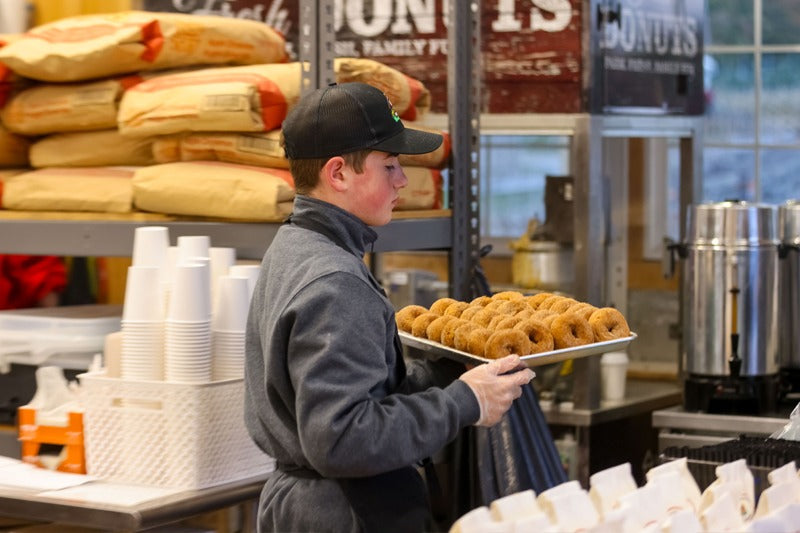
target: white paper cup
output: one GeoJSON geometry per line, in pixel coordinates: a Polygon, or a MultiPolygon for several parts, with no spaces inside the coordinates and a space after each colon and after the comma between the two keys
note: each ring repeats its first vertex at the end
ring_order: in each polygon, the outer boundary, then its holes
{"type": "Polygon", "coordinates": [[[175,271],[175,278],[173,282],[169,300],[169,309],[167,315],[168,320],[194,322],[209,321],[211,314],[211,308],[209,278],[209,268],[207,264],[190,263],[186,264],[177,264],[175,271]]]}
{"type": "Polygon", "coordinates": [[[134,322],[138,321],[147,322],[157,322],[164,320],[163,307],[163,297],[161,281],[161,269],[154,266],[132,266],[128,267],[122,317],[122,321],[134,322]]]}
{"type": "Polygon", "coordinates": [[[625,390],[627,370],[629,362],[628,355],[624,352],[608,352],[602,355],[600,363],[601,367],[601,391],[602,399],[606,401],[619,401],[625,398],[625,390]]]}
{"type": "Polygon", "coordinates": [[[179,236],[177,239],[178,259],[178,263],[180,263],[191,257],[209,257],[211,244],[210,237],[203,235],[199,235],[197,236],[179,236]]]}
{"type": "Polygon", "coordinates": [[[135,228],[132,257],[132,265],[137,266],[153,266],[162,269],[167,269],[167,251],[169,248],[169,236],[167,227],[159,226],[144,226],[135,228]]]}
{"type": "Polygon", "coordinates": [[[212,320],[212,329],[223,331],[245,331],[249,307],[248,282],[246,278],[230,276],[222,276],[218,281],[218,292],[212,320]]]}
{"type": "Polygon", "coordinates": [[[252,296],[260,271],[260,265],[250,264],[242,264],[240,265],[233,265],[229,270],[228,275],[238,277],[245,277],[248,281],[248,288],[249,294],[248,299],[252,298],[252,296]]]}

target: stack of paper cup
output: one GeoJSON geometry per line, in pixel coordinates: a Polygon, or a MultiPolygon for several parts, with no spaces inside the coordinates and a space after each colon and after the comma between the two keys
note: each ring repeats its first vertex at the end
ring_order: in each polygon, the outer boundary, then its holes
{"type": "Polygon", "coordinates": [[[260,265],[248,264],[241,264],[237,265],[233,265],[229,270],[229,275],[237,277],[242,277],[248,279],[248,300],[251,299],[260,270],[260,265]]]}
{"type": "Polygon", "coordinates": [[[169,237],[168,228],[161,226],[143,226],[135,229],[132,256],[132,265],[157,267],[159,271],[159,281],[164,314],[166,312],[166,302],[169,290],[169,267],[169,237]]]}
{"type": "Polygon", "coordinates": [[[165,330],[165,379],[172,382],[199,383],[211,381],[211,307],[209,283],[210,279],[208,262],[185,262],[177,264],[170,298],[165,330]]]}
{"type": "Polygon", "coordinates": [[[120,375],[123,379],[142,380],[163,380],[163,356],[164,322],[160,280],[161,270],[154,266],[139,266],[131,265],[128,270],[121,325],[122,337],[120,368],[120,375]]]}
{"type": "Polygon", "coordinates": [[[249,306],[248,282],[246,278],[231,276],[223,276],[219,278],[218,289],[218,296],[212,319],[213,353],[212,376],[214,380],[236,379],[243,377],[244,359],[245,330],[249,306]]]}
{"type": "Polygon", "coordinates": [[[218,294],[217,286],[219,278],[223,276],[228,275],[230,267],[234,265],[236,261],[236,252],[235,248],[223,247],[209,247],[210,270],[211,282],[212,310],[214,308],[218,294]]]}

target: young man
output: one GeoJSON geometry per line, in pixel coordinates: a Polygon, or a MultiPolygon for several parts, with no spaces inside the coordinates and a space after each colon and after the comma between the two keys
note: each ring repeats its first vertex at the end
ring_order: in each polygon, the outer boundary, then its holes
{"type": "Polygon", "coordinates": [[[252,439],[277,462],[277,471],[266,481],[259,503],[259,531],[300,532],[421,531],[427,526],[428,507],[426,487],[415,466],[438,451],[469,424],[496,424],[534,374],[513,356],[468,370],[454,361],[404,363],[392,305],[364,263],[364,254],[378,236],[370,227],[388,224],[400,190],[408,184],[396,154],[426,153],[437,148],[443,139],[438,135],[405,128],[385,95],[377,89],[359,82],[328,86],[303,97],[283,123],[284,142],[297,193],[292,216],[278,231],[264,257],[247,326],[245,417],[252,439]]]}

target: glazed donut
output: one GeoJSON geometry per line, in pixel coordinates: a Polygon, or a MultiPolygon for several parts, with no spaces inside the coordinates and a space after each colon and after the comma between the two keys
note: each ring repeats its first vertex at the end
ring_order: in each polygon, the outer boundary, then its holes
{"type": "Polygon", "coordinates": [[[484,356],[491,359],[496,359],[504,357],[511,354],[516,354],[522,356],[530,354],[531,344],[527,336],[523,331],[512,329],[495,331],[486,341],[484,352],[484,356]]]}
{"type": "Polygon", "coordinates": [[[504,291],[493,294],[490,299],[497,300],[516,300],[524,298],[524,296],[522,293],[515,291],[504,291]]]}
{"type": "Polygon", "coordinates": [[[441,315],[428,311],[417,316],[413,321],[411,333],[414,337],[423,338],[427,338],[427,333],[426,333],[428,326],[441,315]]]}
{"type": "Polygon", "coordinates": [[[562,313],[568,310],[572,306],[580,302],[572,298],[564,298],[557,301],[550,305],[549,309],[558,313],[562,313]]]}
{"type": "Polygon", "coordinates": [[[489,310],[485,308],[478,312],[472,317],[471,321],[476,323],[483,327],[488,327],[489,324],[493,317],[498,316],[496,315],[500,314],[495,311],[489,310]]]}
{"type": "Polygon", "coordinates": [[[450,304],[445,310],[443,314],[446,315],[450,315],[456,317],[460,317],[464,310],[465,310],[469,307],[469,303],[458,301],[457,302],[450,304]]]}
{"type": "Polygon", "coordinates": [[[485,346],[489,338],[494,332],[486,328],[478,327],[470,332],[467,338],[467,347],[466,351],[476,356],[481,357],[485,357],[485,346]]]}
{"type": "Polygon", "coordinates": [[[407,333],[411,333],[413,321],[420,315],[429,311],[425,307],[418,305],[408,305],[397,311],[395,316],[397,325],[400,330],[407,333]]]}
{"type": "Polygon", "coordinates": [[[594,342],[594,334],[588,321],[583,319],[578,315],[574,313],[564,313],[556,316],[550,325],[554,340],[554,347],[557,349],[569,348],[586,344],[590,344],[594,342]]]}
{"type": "Polygon", "coordinates": [[[550,297],[555,295],[552,293],[546,292],[542,292],[536,294],[532,296],[526,297],[525,300],[531,308],[535,310],[538,309],[540,304],[545,300],[550,297]]]}
{"type": "Polygon", "coordinates": [[[450,315],[441,315],[435,320],[430,323],[426,331],[426,338],[433,341],[440,342],[442,331],[445,325],[450,321],[456,318],[450,315]]]}
{"type": "Polygon", "coordinates": [[[466,322],[455,329],[453,339],[453,347],[457,350],[464,351],[468,351],[468,336],[473,331],[480,328],[480,326],[471,322],[466,322]]]}
{"type": "Polygon", "coordinates": [[[575,313],[587,320],[588,320],[592,313],[598,309],[594,306],[584,302],[580,302],[575,304],[568,308],[566,312],[575,313]]]}
{"type": "Polygon", "coordinates": [[[475,314],[485,309],[479,305],[470,304],[469,307],[462,312],[459,318],[462,318],[466,320],[472,320],[475,314]]]}
{"type": "Polygon", "coordinates": [[[443,327],[440,340],[438,341],[442,344],[449,347],[454,348],[454,342],[455,332],[457,328],[464,324],[468,323],[470,322],[459,318],[455,318],[450,321],[443,327]]]}
{"type": "Polygon", "coordinates": [[[514,328],[518,324],[524,320],[521,319],[514,316],[505,316],[503,319],[496,323],[494,328],[495,330],[510,329],[514,328]]]}
{"type": "Polygon", "coordinates": [[[452,298],[447,297],[436,300],[430,307],[430,311],[440,315],[444,314],[447,307],[452,304],[458,301],[452,298]]]}
{"type": "Polygon", "coordinates": [[[593,312],[588,321],[591,326],[595,336],[596,342],[600,342],[622,338],[631,336],[631,333],[628,324],[621,312],[614,308],[608,307],[598,309],[593,312]]]}
{"type": "Polygon", "coordinates": [[[481,307],[485,307],[486,305],[492,301],[492,298],[488,296],[479,296],[474,299],[469,303],[472,305],[476,305],[481,307]]]}
{"type": "Polygon", "coordinates": [[[514,329],[519,330],[525,333],[531,342],[531,354],[547,352],[554,350],[554,340],[549,326],[543,322],[535,319],[528,319],[517,324],[514,329]]]}

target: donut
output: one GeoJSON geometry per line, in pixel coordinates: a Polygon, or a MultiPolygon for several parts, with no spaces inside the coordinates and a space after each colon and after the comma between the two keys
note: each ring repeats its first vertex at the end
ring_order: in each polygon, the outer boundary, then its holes
{"type": "Polygon", "coordinates": [[[502,291],[492,295],[490,299],[497,300],[518,300],[524,298],[524,296],[522,293],[515,291],[502,291]]]}
{"type": "Polygon", "coordinates": [[[532,296],[527,297],[524,299],[532,309],[536,310],[543,301],[550,297],[555,295],[552,293],[546,292],[542,292],[536,294],[532,296]]]}
{"type": "Polygon", "coordinates": [[[536,310],[543,309],[550,309],[552,305],[567,297],[557,295],[553,295],[541,301],[536,310]]]}
{"type": "Polygon", "coordinates": [[[443,314],[458,317],[460,317],[463,311],[469,307],[469,303],[458,301],[457,302],[450,304],[445,310],[443,314]]]}
{"type": "Polygon", "coordinates": [[[485,307],[488,303],[492,302],[492,298],[488,296],[479,296],[474,299],[469,303],[472,305],[476,305],[481,307],[485,307]]]}
{"type": "Polygon", "coordinates": [[[485,357],[485,349],[486,343],[489,338],[494,332],[486,328],[478,327],[470,332],[467,338],[467,347],[466,351],[473,355],[480,357],[485,357]]]}
{"type": "Polygon", "coordinates": [[[459,318],[455,318],[450,321],[443,327],[441,335],[439,342],[444,345],[453,348],[454,346],[454,342],[455,330],[459,327],[464,324],[468,323],[470,322],[459,318]]]}
{"type": "Polygon", "coordinates": [[[580,302],[572,305],[565,312],[576,313],[584,319],[588,320],[592,313],[598,309],[594,306],[584,302],[580,302]]]}
{"type": "Polygon", "coordinates": [[[525,320],[532,317],[532,316],[534,312],[529,306],[528,308],[520,311],[514,315],[513,316],[522,319],[520,320],[525,320]]]}
{"type": "Polygon", "coordinates": [[[559,314],[553,311],[545,309],[541,309],[533,312],[532,318],[536,319],[545,323],[549,327],[555,317],[559,316],[559,314]]]}
{"type": "Polygon", "coordinates": [[[547,352],[554,350],[554,340],[549,326],[543,322],[535,319],[530,319],[519,322],[513,329],[520,330],[526,334],[531,343],[531,354],[547,352]]]}
{"type": "Polygon", "coordinates": [[[527,304],[522,301],[518,300],[506,300],[499,306],[495,310],[503,314],[512,316],[521,311],[527,310],[531,309],[527,304]]]}
{"type": "Polygon", "coordinates": [[[440,315],[444,314],[447,307],[452,304],[458,301],[452,298],[447,297],[436,300],[430,307],[430,311],[440,315]]]}
{"type": "Polygon", "coordinates": [[[441,315],[428,311],[417,316],[413,321],[411,333],[414,337],[427,338],[427,329],[431,322],[432,322],[441,315]]]}
{"type": "Polygon", "coordinates": [[[554,339],[554,347],[558,349],[568,348],[594,343],[594,334],[591,327],[588,322],[575,313],[564,313],[558,315],[553,318],[550,328],[554,339]]]}
{"type": "Polygon", "coordinates": [[[491,359],[496,359],[504,357],[511,354],[516,354],[521,356],[530,354],[531,344],[527,335],[521,330],[510,329],[495,331],[486,341],[484,352],[484,356],[491,359]]]}
{"type": "Polygon", "coordinates": [[[464,351],[468,351],[468,336],[473,330],[481,328],[480,326],[471,322],[467,322],[455,329],[453,339],[453,347],[457,350],[464,351]]]}
{"type": "Polygon", "coordinates": [[[429,311],[425,307],[418,305],[408,305],[397,311],[395,316],[397,325],[400,330],[407,333],[411,333],[413,321],[420,315],[429,311]]]}
{"type": "Polygon", "coordinates": [[[496,323],[494,330],[511,329],[513,328],[523,320],[514,316],[505,316],[503,319],[496,323]]]}
{"type": "Polygon", "coordinates": [[[450,315],[441,315],[435,320],[430,323],[426,331],[426,338],[433,341],[440,342],[442,331],[445,325],[451,320],[457,318],[450,315]]]}
{"type": "Polygon", "coordinates": [[[485,308],[478,312],[472,317],[471,321],[476,323],[484,327],[488,327],[489,324],[493,317],[498,316],[496,315],[500,314],[495,311],[489,310],[485,308]]]}
{"type": "Polygon", "coordinates": [[[472,320],[475,314],[483,310],[483,306],[470,304],[468,308],[463,311],[459,317],[467,320],[472,320]]]}
{"type": "Polygon", "coordinates": [[[503,306],[504,304],[508,302],[508,300],[503,300],[497,299],[499,300],[493,300],[485,305],[484,309],[491,311],[497,311],[499,307],[503,306]]]}
{"type": "Polygon", "coordinates": [[[614,308],[608,307],[598,309],[591,314],[588,321],[594,333],[596,342],[600,342],[622,338],[631,336],[631,333],[628,324],[621,312],[614,308]]]}
{"type": "Polygon", "coordinates": [[[558,313],[562,313],[568,310],[570,307],[579,302],[572,298],[568,298],[563,298],[550,305],[549,309],[558,313]]]}

